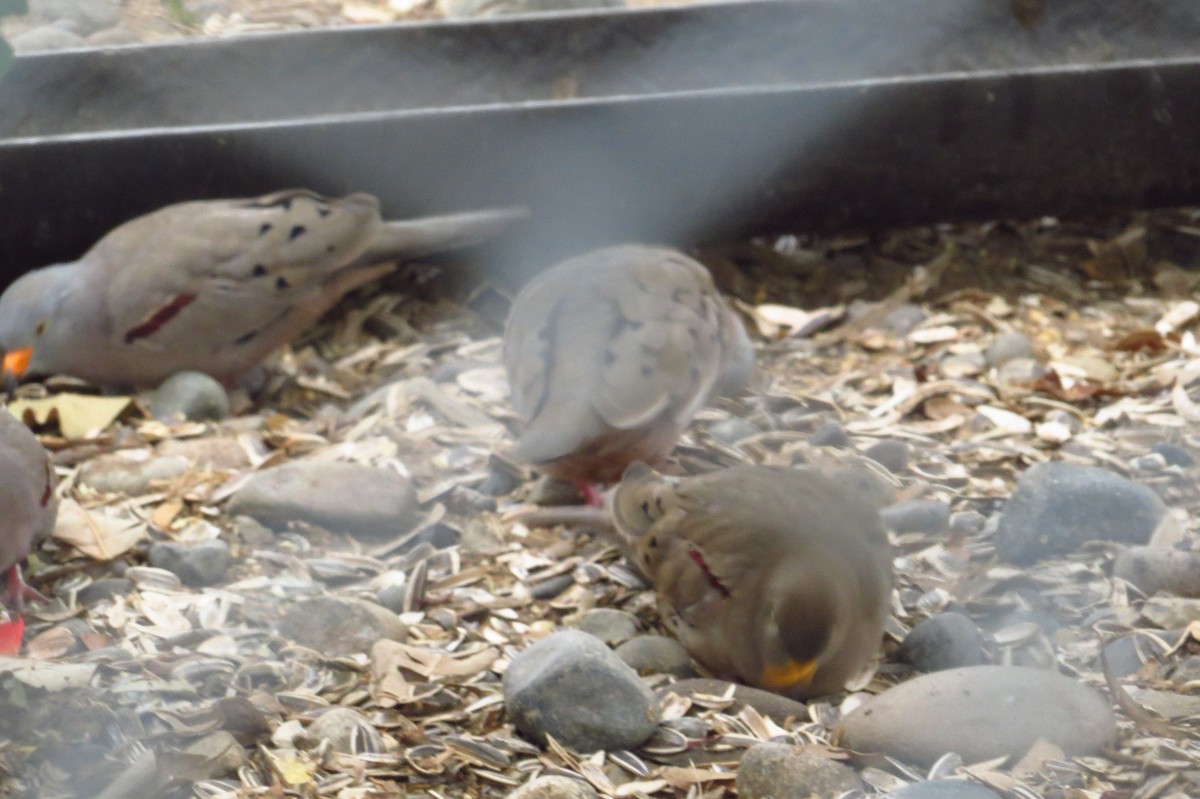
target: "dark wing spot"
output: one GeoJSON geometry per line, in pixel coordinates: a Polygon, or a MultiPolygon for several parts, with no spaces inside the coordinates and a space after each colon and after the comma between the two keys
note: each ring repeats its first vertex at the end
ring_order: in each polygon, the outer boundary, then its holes
{"type": "Polygon", "coordinates": [[[644,563],[648,565],[651,563],[651,559],[649,554],[648,553],[644,553],[643,555],[643,559],[644,563]]]}
{"type": "Polygon", "coordinates": [[[661,496],[655,498],[655,504],[657,509],[660,514],[664,514],[665,513],[661,496]]]}
{"type": "Polygon", "coordinates": [[[282,199],[279,203],[279,205],[283,210],[288,211],[290,210],[293,202],[293,198],[289,196],[282,199]]]}
{"type": "Polygon", "coordinates": [[[641,502],[641,508],[644,515],[648,518],[650,518],[649,500],[641,502]]]}
{"type": "Polygon", "coordinates": [[[328,217],[331,213],[331,209],[326,206],[317,206],[317,212],[320,218],[324,218],[328,217]]]}
{"type": "Polygon", "coordinates": [[[40,499],[40,504],[43,508],[48,506],[53,495],[53,477],[51,467],[48,462],[45,466],[45,484],[43,493],[40,499]]]}
{"type": "Polygon", "coordinates": [[[284,276],[278,276],[275,282],[277,289],[281,290],[285,290],[290,288],[290,284],[284,276]]]}
{"type": "Polygon", "coordinates": [[[260,227],[259,231],[259,235],[264,235],[273,229],[273,224],[268,222],[264,222],[260,227]]]}
{"type": "Polygon", "coordinates": [[[267,269],[265,265],[260,263],[261,264],[255,264],[252,270],[252,275],[255,277],[259,277],[267,275],[267,269]]]}
{"type": "Polygon", "coordinates": [[[179,294],[148,317],[145,321],[127,331],[124,336],[125,343],[129,344],[139,339],[153,335],[182,310],[196,300],[196,295],[188,294],[179,294]]]}
{"type": "Polygon", "coordinates": [[[331,243],[327,245],[326,250],[327,253],[333,253],[336,249],[336,245],[335,245],[331,243]]]}
{"type": "Polygon", "coordinates": [[[656,548],[658,545],[657,536],[652,536],[649,540],[648,545],[652,548],[656,548]]]}
{"type": "Polygon", "coordinates": [[[306,227],[302,225],[294,225],[289,232],[289,241],[294,240],[306,232],[306,227]]]}
{"type": "Polygon", "coordinates": [[[648,378],[653,375],[654,371],[651,367],[644,365],[641,368],[641,372],[642,376],[648,378]]]}
{"type": "Polygon", "coordinates": [[[259,330],[252,330],[240,336],[233,341],[235,346],[247,344],[259,335],[261,331],[259,330]]]}

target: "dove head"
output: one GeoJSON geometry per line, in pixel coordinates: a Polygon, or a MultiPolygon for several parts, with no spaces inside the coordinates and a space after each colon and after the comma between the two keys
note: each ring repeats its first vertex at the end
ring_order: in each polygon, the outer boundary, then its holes
{"type": "Polygon", "coordinates": [[[610,514],[617,529],[628,537],[642,534],[679,502],[673,493],[678,480],[660,474],[644,463],[636,462],[625,468],[620,484],[609,495],[607,502],[610,514]]]}
{"type": "Polygon", "coordinates": [[[69,283],[66,279],[70,263],[37,270],[26,274],[10,285],[0,297],[0,351],[3,355],[3,377],[10,383],[21,379],[27,374],[54,372],[63,339],[59,329],[67,326],[69,322],[60,311],[69,291],[69,283]]]}

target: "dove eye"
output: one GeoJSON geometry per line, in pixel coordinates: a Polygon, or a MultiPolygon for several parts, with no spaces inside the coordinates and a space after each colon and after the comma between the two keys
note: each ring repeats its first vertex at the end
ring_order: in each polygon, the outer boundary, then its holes
{"type": "Polygon", "coordinates": [[[44,320],[38,322],[35,328],[35,335],[40,337],[44,334],[47,328],[47,322],[44,320]]]}

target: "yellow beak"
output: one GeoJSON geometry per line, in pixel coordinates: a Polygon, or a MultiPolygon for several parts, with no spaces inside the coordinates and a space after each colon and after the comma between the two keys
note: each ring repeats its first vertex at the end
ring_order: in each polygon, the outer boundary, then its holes
{"type": "Polygon", "coordinates": [[[764,687],[774,690],[788,689],[798,685],[805,686],[811,682],[817,668],[817,660],[801,662],[789,660],[782,664],[765,664],[760,682],[764,687]]]}

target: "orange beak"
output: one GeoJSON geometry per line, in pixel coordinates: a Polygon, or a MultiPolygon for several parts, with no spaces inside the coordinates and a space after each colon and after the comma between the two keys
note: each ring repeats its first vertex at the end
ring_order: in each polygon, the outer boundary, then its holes
{"type": "Polygon", "coordinates": [[[11,376],[18,379],[24,376],[28,368],[33,349],[30,347],[25,348],[8,352],[4,355],[2,370],[5,377],[11,376]]]}
{"type": "Polygon", "coordinates": [[[817,667],[816,659],[803,662],[789,660],[783,664],[767,664],[760,679],[762,685],[773,690],[787,689],[797,686],[806,686],[813,680],[817,667]]]}

